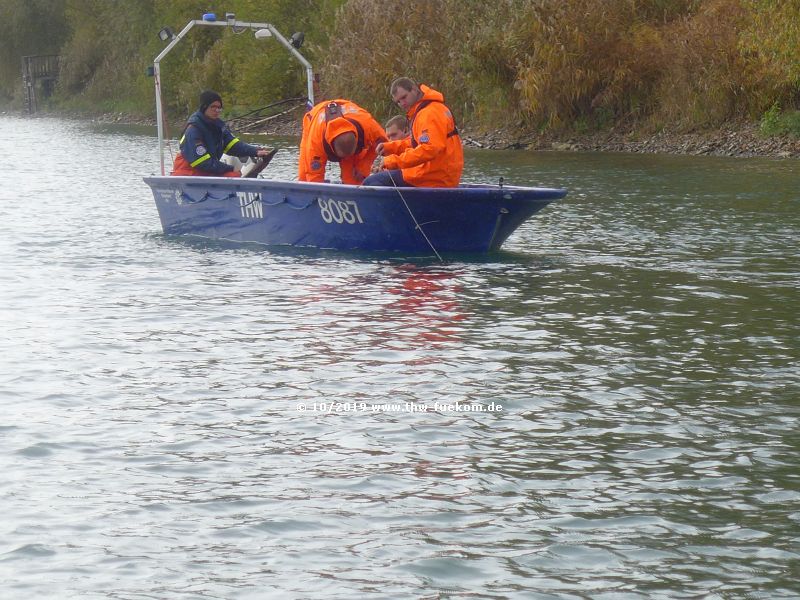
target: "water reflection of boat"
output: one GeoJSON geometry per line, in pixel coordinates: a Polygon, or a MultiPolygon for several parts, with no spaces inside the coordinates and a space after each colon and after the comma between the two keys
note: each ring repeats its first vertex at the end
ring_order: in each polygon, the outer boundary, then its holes
{"type": "Polygon", "coordinates": [[[350,250],[417,252],[486,252],[499,249],[508,236],[526,220],[552,202],[566,196],[563,189],[474,184],[450,188],[387,188],[272,180],[207,177],[165,177],[163,122],[161,92],[160,61],[195,26],[230,27],[237,33],[252,29],[256,38],[274,37],[305,67],[308,81],[308,99],[313,104],[312,65],[298,52],[301,38],[287,40],[269,23],[236,22],[234,14],[227,14],[225,22],[216,21],[215,15],[209,14],[202,20],[191,21],[177,36],[165,28],[162,38],[170,42],[154,61],[155,91],[162,175],[143,179],[151,188],[165,234],[188,235],[228,241],[350,250]]]}
{"type": "Polygon", "coordinates": [[[396,320],[403,325],[403,329],[396,332],[399,340],[414,341],[416,346],[422,343],[443,343],[457,341],[462,322],[465,318],[460,303],[461,288],[455,273],[436,269],[422,269],[412,265],[404,265],[397,268],[393,279],[398,285],[391,286],[387,291],[397,297],[391,308],[396,320]]]}

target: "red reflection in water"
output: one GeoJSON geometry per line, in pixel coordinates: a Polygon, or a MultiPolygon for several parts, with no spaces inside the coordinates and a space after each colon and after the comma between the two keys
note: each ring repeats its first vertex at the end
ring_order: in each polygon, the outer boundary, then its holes
{"type": "Polygon", "coordinates": [[[410,265],[403,265],[396,268],[395,277],[399,285],[392,286],[386,291],[399,297],[392,305],[393,310],[399,311],[399,317],[404,326],[403,334],[407,339],[412,338],[439,343],[457,340],[460,329],[458,323],[466,318],[461,307],[459,297],[462,287],[457,278],[457,273],[451,271],[437,270],[410,265]]]}

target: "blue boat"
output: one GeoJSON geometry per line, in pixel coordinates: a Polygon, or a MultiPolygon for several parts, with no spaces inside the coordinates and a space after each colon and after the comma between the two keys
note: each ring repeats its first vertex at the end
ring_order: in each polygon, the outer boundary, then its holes
{"type": "Polygon", "coordinates": [[[213,14],[204,15],[202,20],[190,21],[177,36],[166,27],[158,35],[169,44],[154,60],[156,107],[162,176],[145,177],[144,181],[152,190],[164,233],[168,235],[198,236],[218,240],[343,250],[406,252],[487,252],[499,249],[508,236],[526,220],[550,203],[566,196],[566,190],[509,186],[468,184],[453,188],[394,188],[247,178],[165,176],[164,147],[164,117],[162,113],[160,61],[195,26],[225,26],[239,33],[253,29],[256,38],[274,38],[306,68],[309,103],[313,104],[313,72],[310,64],[298,51],[303,35],[295,33],[288,41],[270,24],[237,21],[229,12],[224,21],[217,21],[213,14]]]}
{"type": "Polygon", "coordinates": [[[463,185],[456,188],[398,188],[343,185],[241,178],[156,176],[144,180],[152,189],[164,233],[170,235],[189,235],[228,241],[348,250],[415,252],[487,252],[499,249],[508,236],[527,219],[567,192],[562,189],[534,188],[494,185],[463,185]]]}

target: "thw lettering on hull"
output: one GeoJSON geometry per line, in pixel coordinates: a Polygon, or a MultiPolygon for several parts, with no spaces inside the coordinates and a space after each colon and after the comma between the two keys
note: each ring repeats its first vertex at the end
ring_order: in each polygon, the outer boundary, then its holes
{"type": "Polygon", "coordinates": [[[237,196],[239,200],[241,215],[244,218],[263,219],[263,206],[261,200],[261,196],[259,193],[245,192],[237,192],[237,196]]]}

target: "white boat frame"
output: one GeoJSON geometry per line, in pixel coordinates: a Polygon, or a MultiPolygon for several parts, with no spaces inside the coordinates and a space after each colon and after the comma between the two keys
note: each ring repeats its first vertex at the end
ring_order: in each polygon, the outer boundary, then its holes
{"type": "Polygon", "coordinates": [[[154,60],[155,97],[159,147],[161,176],[165,175],[164,138],[164,119],[161,94],[161,80],[160,61],[196,26],[229,27],[243,31],[249,29],[256,32],[256,37],[269,37],[273,36],[306,68],[307,82],[307,94],[310,104],[314,105],[313,78],[313,71],[310,63],[272,24],[238,21],[227,17],[224,21],[210,20],[192,20],[182,29],[180,33],[174,36],[169,43],[158,55],[154,60]],[[264,30],[268,31],[270,35],[257,35],[264,30]]]}

